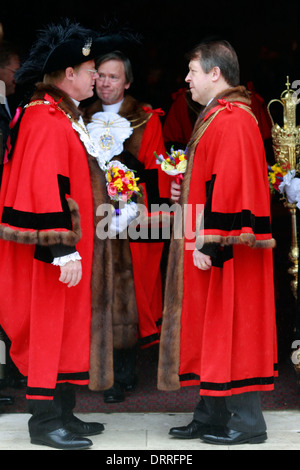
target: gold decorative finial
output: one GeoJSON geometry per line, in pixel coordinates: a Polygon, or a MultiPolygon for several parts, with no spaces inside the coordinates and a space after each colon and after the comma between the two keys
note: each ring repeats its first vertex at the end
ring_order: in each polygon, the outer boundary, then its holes
{"type": "Polygon", "coordinates": [[[287,83],[286,81],[287,90],[291,89],[290,88],[289,76],[287,76],[287,83]]]}

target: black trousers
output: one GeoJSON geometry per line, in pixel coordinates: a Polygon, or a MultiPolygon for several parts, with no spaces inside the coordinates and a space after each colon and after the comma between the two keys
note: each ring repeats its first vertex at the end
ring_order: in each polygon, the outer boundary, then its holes
{"type": "Polygon", "coordinates": [[[266,431],[266,425],[261,408],[260,397],[259,392],[249,392],[241,394],[224,397],[214,397],[202,396],[200,401],[194,411],[194,419],[199,422],[219,426],[226,426],[231,429],[241,432],[249,432],[258,433],[266,431]]]}
{"type": "Polygon", "coordinates": [[[31,436],[37,436],[44,432],[51,432],[60,428],[72,419],[74,410],[76,403],[76,395],[75,388],[72,384],[66,383],[58,384],[55,391],[53,400],[28,400],[28,409],[30,414],[32,415],[28,422],[29,432],[31,436]]]}
{"type": "Polygon", "coordinates": [[[124,385],[128,385],[134,382],[135,375],[137,350],[138,348],[134,347],[129,349],[119,349],[121,350],[115,349],[113,350],[114,376],[114,382],[124,385]]]}

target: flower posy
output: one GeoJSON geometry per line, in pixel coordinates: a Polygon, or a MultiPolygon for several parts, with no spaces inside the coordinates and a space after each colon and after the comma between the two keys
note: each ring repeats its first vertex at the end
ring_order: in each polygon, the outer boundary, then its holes
{"type": "Polygon", "coordinates": [[[167,158],[164,158],[163,155],[157,155],[155,151],[156,158],[161,164],[161,169],[169,175],[174,176],[185,173],[187,164],[186,154],[184,150],[180,149],[175,151],[172,146],[170,155],[167,151],[167,158]]]}
{"type": "Polygon", "coordinates": [[[128,169],[127,167],[118,161],[111,161],[107,166],[106,176],[107,184],[107,190],[109,195],[111,199],[115,201],[119,201],[128,202],[134,194],[139,194],[140,191],[137,185],[139,178],[135,178],[133,171],[128,169]]]}
{"type": "Polygon", "coordinates": [[[287,164],[281,165],[278,163],[273,164],[275,165],[270,166],[268,165],[269,174],[268,172],[269,185],[271,192],[274,193],[275,191],[280,192],[279,187],[283,180],[283,177],[287,174],[289,170],[289,165],[287,164]]]}

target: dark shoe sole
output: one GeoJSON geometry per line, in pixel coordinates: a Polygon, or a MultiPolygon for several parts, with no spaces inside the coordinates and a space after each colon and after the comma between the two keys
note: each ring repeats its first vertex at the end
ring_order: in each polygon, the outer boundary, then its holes
{"type": "Polygon", "coordinates": [[[104,403],[109,403],[107,404],[114,403],[120,403],[125,401],[125,395],[121,394],[111,394],[106,396],[104,393],[104,403]]]}
{"type": "Polygon", "coordinates": [[[246,443],[253,444],[259,444],[265,442],[267,439],[267,433],[264,433],[259,435],[246,437],[244,439],[233,441],[224,440],[220,439],[221,440],[215,439],[209,439],[209,437],[203,436],[202,435],[202,440],[207,443],[218,445],[233,445],[248,444],[246,443]]]}
{"type": "Polygon", "coordinates": [[[31,438],[30,442],[35,445],[41,445],[49,447],[54,448],[61,450],[84,450],[90,448],[93,444],[92,442],[85,445],[63,445],[61,446],[54,443],[43,441],[35,438],[31,438]]]}
{"type": "Polygon", "coordinates": [[[120,403],[125,401],[125,397],[123,398],[104,398],[104,403],[111,404],[120,403]]]}

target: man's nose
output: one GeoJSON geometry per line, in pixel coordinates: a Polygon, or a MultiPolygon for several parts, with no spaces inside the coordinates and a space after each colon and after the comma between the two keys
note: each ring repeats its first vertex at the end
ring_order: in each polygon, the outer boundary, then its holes
{"type": "Polygon", "coordinates": [[[103,77],[101,77],[101,79],[102,85],[107,86],[110,84],[110,78],[107,76],[103,77]]]}

